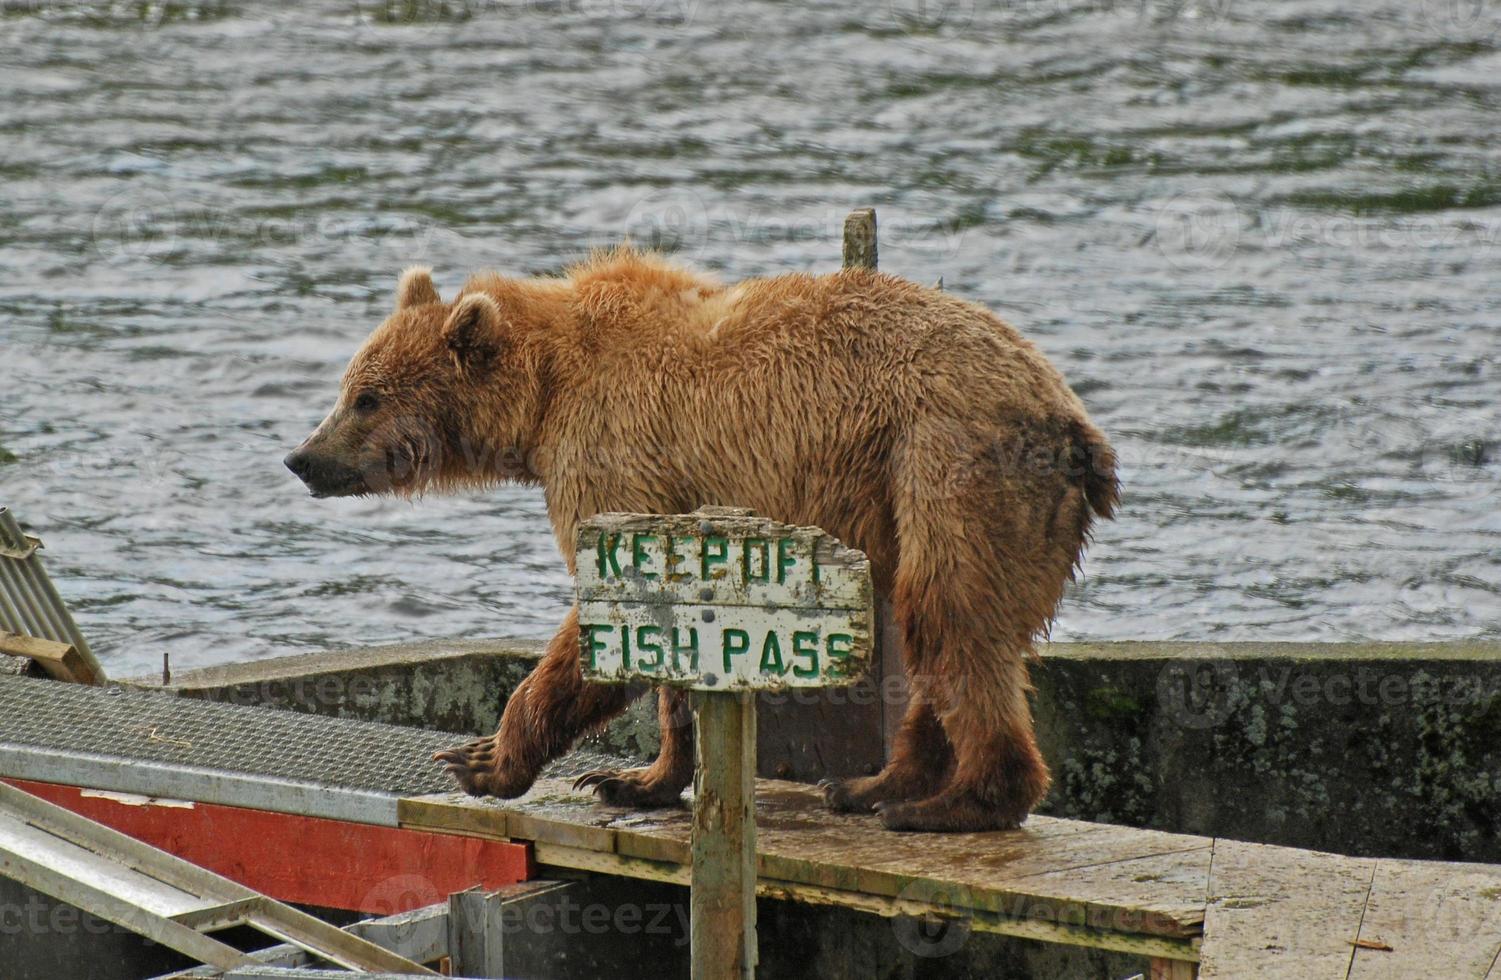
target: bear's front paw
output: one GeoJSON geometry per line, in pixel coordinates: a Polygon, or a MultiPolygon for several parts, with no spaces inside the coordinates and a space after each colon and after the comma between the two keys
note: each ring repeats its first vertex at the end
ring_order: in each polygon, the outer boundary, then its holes
{"type": "Polygon", "coordinates": [[[871,791],[873,787],[873,780],[868,777],[841,780],[827,779],[819,781],[818,787],[822,790],[826,806],[834,812],[847,813],[868,813],[874,810],[877,797],[871,791]]]}
{"type": "Polygon", "coordinates": [[[502,798],[514,798],[526,792],[534,782],[534,774],[519,772],[503,758],[496,749],[495,740],[491,738],[477,740],[435,753],[432,758],[443,765],[446,772],[455,777],[463,791],[473,796],[494,796],[502,798]]]}
{"type": "Polygon", "coordinates": [[[674,807],[681,803],[682,788],[660,778],[649,768],[613,769],[592,771],[579,776],[573,785],[574,792],[591,788],[601,802],[615,806],[642,808],[657,808],[674,807]]]}

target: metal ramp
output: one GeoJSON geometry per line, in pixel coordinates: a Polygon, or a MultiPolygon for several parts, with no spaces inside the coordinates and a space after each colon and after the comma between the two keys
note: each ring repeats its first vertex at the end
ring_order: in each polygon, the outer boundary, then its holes
{"type": "Polygon", "coordinates": [[[302,912],[4,783],[0,783],[0,873],[29,887],[129,929],[208,965],[227,970],[254,964],[247,954],[212,937],[213,931],[244,924],[348,970],[425,975],[436,975],[418,964],[302,912]]]}
{"type": "Polygon", "coordinates": [[[451,781],[430,759],[433,752],[464,738],[454,734],[177,697],[163,692],[125,686],[103,688],[38,679],[0,676],[0,776],[160,797],[167,797],[396,827],[399,797],[451,789],[451,781]]]}

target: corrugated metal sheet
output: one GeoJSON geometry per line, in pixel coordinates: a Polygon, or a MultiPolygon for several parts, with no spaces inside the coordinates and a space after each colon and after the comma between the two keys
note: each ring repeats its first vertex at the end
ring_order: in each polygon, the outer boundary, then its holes
{"type": "Polygon", "coordinates": [[[72,645],[81,657],[90,664],[99,678],[104,676],[89,646],[44,570],[37,552],[41,547],[41,541],[24,534],[9,508],[0,507],[0,630],[72,645]]]}

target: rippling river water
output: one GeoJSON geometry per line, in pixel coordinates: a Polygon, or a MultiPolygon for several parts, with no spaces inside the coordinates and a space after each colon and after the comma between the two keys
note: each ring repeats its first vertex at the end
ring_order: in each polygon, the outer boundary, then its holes
{"type": "Polygon", "coordinates": [[[438,636],[545,636],[561,618],[570,588],[535,490],[509,489],[460,499],[311,501],[279,461],[329,406],[344,362],[388,307],[398,270],[429,262],[446,294],[473,268],[544,272],[630,233],[730,278],[837,266],[841,218],[855,205],[880,209],[882,268],[988,303],[1036,340],[1070,379],[1122,453],[1127,499],[1121,519],[1101,527],[1055,638],[1421,639],[1501,634],[1501,439],[1498,435],[1501,223],[1501,13],[1492,1],[1416,3],[894,0],[872,5],[665,0],[359,5],[29,3],[0,6],[0,496],[46,544],[49,568],[112,672],[223,662],[306,648],[438,636]]]}

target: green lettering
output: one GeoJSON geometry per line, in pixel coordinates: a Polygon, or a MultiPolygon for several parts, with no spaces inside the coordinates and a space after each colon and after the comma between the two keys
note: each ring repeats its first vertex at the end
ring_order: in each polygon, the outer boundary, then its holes
{"type": "Polygon", "coordinates": [[[846,633],[830,633],[826,638],[826,652],[830,661],[827,673],[831,675],[847,675],[849,669],[848,660],[853,648],[853,637],[846,633]]]}
{"type": "Polygon", "coordinates": [[[764,643],[759,667],[761,674],[774,674],[779,676],[785,673],[786,666],[782,658],[779,639],[776,632],[772,630],[767,633],[764,643]]]}
{"type": "Polygon", "coordinates": [[[597,657],[598,653],[607,649],[607,643],[596,638],[596,633],[609,631],[613,628],[606,624],[584,624],[579,627],[584,637],[584,645],[587,669],[595,669],[597,665],[597,657]]]}
{"type": "Polygon", "coordinates": [[[723,536],[712,535],[704,537],[701,541],[700,553],[701,577],[704,581],[710,581],[724,576],[724,569],[714,569],[711,575],[711,566],[727,564],[729,554],[729,546],[728,539],[723,536]]]}
{"type": "Polygon", "coordinates": [[[680,656],[685,653],[691,654],[689,670],[697,672],[698,668],[698,635],[695,627],[688,627],[689,643],[684,647],[679,638],[680,627],[673,627],[671,637],[673,670],[680,670],[680,656]]]}
{"type": "Polygon", "coordinates": [[[622,625],[620,629],[622,644],[622,664],[625,670],[630,671],[631,665],[630,626],[622,625]]]}
{"type": "Polygon", "coordinates": [[[763,538],[747,538],[742,543],[742,568],[744,580],[748,582],[753,581],[766,582],[770,581],[770,561],[769,542],[763,538]],[[759,550],[760,556],[760,574],[753,574],[751,557],[753,547],[759,550]]]}
{"type": "Polygon", "coordinates": [[[637,660],[637,671],[655,673],[665,664],[665,651],[659,639],[661,632],[661,627],[653,625],[642,625],[636,629],[636,644],[638,653],[650,653],[654,655],[650,661],[644,660],[637,660]]]}
{"type": "Polygon", "coordinates": [[[665,577],[668,582],[676,582],[690,580],[691,574],[676,569],[683,563],[685,555],[677,550],[678,542],[690,542],[695,539],[676,536],[667,536],[664,558],[665,570],[665,577]]]}
{"type": "Polygon", "coordinates": [[[645,571],[645,567],[651,558],[645,548],[646,543],[657,541],[656,536],[636,533],[633,537],[632,544],[632,560],[636,571],[644,580],[654,580],[658,578],[658,573],[645,571]]]}
{"type": "Polygon", "coordinates": [[[792,634],[792,643],[793,653],[796,658],[807,658],[808,667],[793,665],[792,670],[793,674],[799,677],[811,678],[818,676],[818,655],[817,646],[818,636],[816,632],[808,631],[797,631],[792,634]]]}
{"type": "Polygon", "coordinates": [[[733,674],[733,667],[732,656],[744,655],[750,649],[750,638],[746,631],[735,628],[727,628],[722,631],[722,649],[723,669],[726,674],[733,674]]]}
{"type": "Polygon", "coordinates": [[[777,580],[779,584],[785,582],[787,570],[796,564],[796,558],[790,554],[791,547],[795,542],[793,538],[778,538],[777,545],[777,580]]]}
{"type": "Polygon", "coordinates": [[[613,570],[613,576],[621,576],[621,569],[616,552],[620,544],[620,534],[607,535],[602,532],[599,536],[597,544],[598,571],[601,578],[607,578],[613,570]]]}

